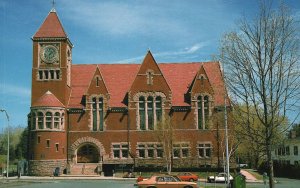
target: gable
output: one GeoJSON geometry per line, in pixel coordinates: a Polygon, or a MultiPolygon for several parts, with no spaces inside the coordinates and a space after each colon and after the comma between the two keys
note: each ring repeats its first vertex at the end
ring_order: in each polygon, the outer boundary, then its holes
{"type": "Polygon", "coordinates": [[[197,93],[203,93],[210,94],[212,97],[213,93],[213,89],[209,81],[209,79],[203,66],[204,65],[202,65],[194,78],[193,82],[192,83],[190,90],[191,90],[191,97],[192,97],[197,93]]]}
{"type": "Polygon", "coordinates": [[[171,92],[170,85],[169,87],[168,83],[158,65],[152,55],[150,51],[149,50],[143,61],[129,90],[132,95],[133,93],[133,95],[138,92],[142,92],[159,91],[165,93],[166,97],[167,95],[168,97],[171,92]]]}
{"type": "Polygon", "coordinates": [[[102,76],[98,66],[97,66],[94,74],[91,80],[88,88],[86,92],[87,95],[100,94],[107,94],[108,92],[107,88],[106,87],[105,82],[102,76]]]}

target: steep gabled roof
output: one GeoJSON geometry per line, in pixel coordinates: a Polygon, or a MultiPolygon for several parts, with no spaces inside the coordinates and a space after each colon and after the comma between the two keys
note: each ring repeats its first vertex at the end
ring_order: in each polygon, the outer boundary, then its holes
{"type": "MultiPolygon", "coordinates": [[[[158,65],[172,91],[172,106],[190,106],[184,101],[184,96],[198,71],[202,65],[208,77],[210,83],[214,91],[214,100],[216,106],[224,106],[224,85],[219,63],[217,62],[207,62],[205,63],[197,62],[191,63],[162,63],[158,65]]],[[[110,95],[110,107],[126,107],[123,101],[133,82],[141,65],[135,64],[100,64],[98,65],[110,95]]],[[[81,103],[82,98],[86,91],[92,78],[97,65],[76,65],[72,65],[72,92],[70,100],[69,107],[83,107],[81,103]]]]}
{"type": "Polygon", "coordinates": [[[50,38],[67,38],[67,34],[66,34],[60,21],[55,11],[51,10],[41,26],[38,30],[33,37],[34,38],[41,38],[45,37],[50,38]]]}
{"type": "Polygon", "coordinates": [[[56,96],[49,91],[46,92],[46,93],[39,98],[33,103],[32,107],[64,107],[64,106],[56,97],[56,96]]]}

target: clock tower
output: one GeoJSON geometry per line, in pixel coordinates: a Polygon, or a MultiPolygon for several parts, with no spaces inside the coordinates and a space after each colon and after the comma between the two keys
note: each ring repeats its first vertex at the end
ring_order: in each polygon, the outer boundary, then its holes
{"type": "Polygon", "coordinates": [[[29,174],[34,175],[51,175],[55,167],[60,167],[61,171],[67,167],[67,123],[68,119],[67,112],[67,108],[70,96],[71,86],[72,46],[72,44],[63,28],[61,23],[54,8],[49,13],[43,23],[32,38],[33,44],[32,86],[31,105],[30,113],[28,117],[29,121],[29,138],[30,145],[29,150],[30,156],[28,156],[29,162],[29,174]]]}
{"type": "Polygon", "coordinates": [[[56,9],[52,9],[46,18],[41,26],[32,38],[33,42],[33,58],[32,81],[32,103],[40,97],[49,90],[59,99],[59,101],[66,105],[68,101],[70,92],[70,88],[72,56],[72,44],[64,30],[55,10],[56,9]]]}

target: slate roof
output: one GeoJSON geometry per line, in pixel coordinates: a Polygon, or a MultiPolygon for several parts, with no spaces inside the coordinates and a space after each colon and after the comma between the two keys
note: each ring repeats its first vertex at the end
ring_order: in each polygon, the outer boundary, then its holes
{"type": "Polygon", "coordinates": [[[46,93],[39,98],[33,103],[32,107],[64,107],[64,105],[56,98],[54,94],[53,94],[49,91],[46,92],[46,93]]]}
{"type": "MultiPolygon", "coordinates": [[[[203,63],[199,62],[193,62],[191,63],[164,63],[158,64],[172,91],[172,106],[190,106],[184,100],[184,96],[198,71],[199,71],[201,66],[203,65],[214,91],[215,106],[224,106],[224,84],[220,67],[219,62],[207,62],[203,63]]],[[[131,85],[134,80],[141,65],[139,64],[98,64],[98,66],[105,82],[107,88],[110,95],[109,103],[110,107],[125,107],[123,100],[129,90],[131,85]]],[[[87,90],[97,66],[96,64],[72,64],[72,82],[71,86],[72,90],[69,105],[72,108],[81,108],[83,107],[81,103],[83,96],[87,90]]]]}
{"type": "Polygon", "coordinates": [[[44,37],[51,38],[67,38],[67,35],[63,28],[63,27],[55,11],[53,9],[52,12],[51,10],[41,26],[40,27],[33,37],[34,38],[40,38],[44,37]]]}

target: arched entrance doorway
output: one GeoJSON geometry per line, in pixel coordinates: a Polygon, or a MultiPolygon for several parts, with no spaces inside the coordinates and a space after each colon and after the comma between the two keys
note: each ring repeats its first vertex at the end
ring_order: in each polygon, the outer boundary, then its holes
{"type": "Polygon", "coordinates": [[[84,144],[86,145],[82,145],[79,149],[78,147],[77,154],[77,163],[98,163],[99,161],[99,152],[97,148],[94,145],[90,144],[84,144]]]}

